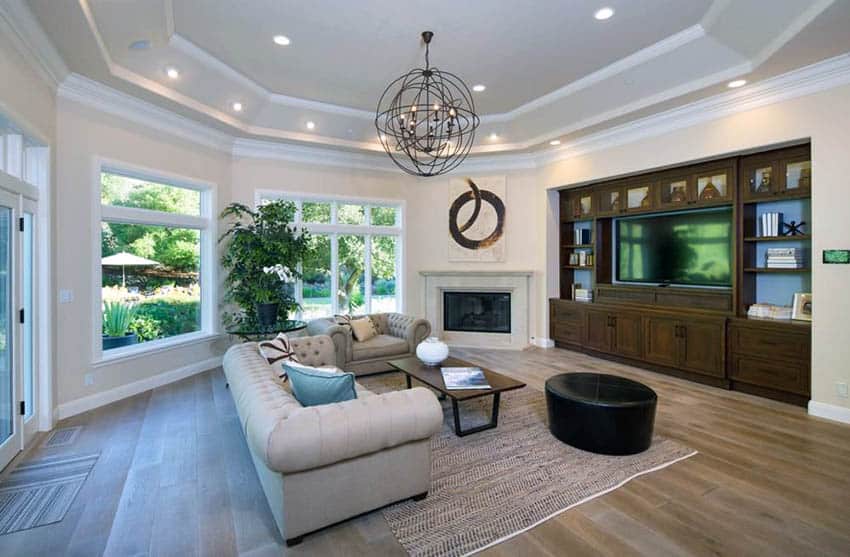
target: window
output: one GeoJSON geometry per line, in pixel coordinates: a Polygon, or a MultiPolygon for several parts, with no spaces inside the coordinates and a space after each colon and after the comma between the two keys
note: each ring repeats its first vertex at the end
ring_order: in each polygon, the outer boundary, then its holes
{"type": "Polygon", "coordinates": [[[310,319],[342,313],[353,314],[401,311],[402,241],[402,205],[396,202],[293,196],[267,192],[259,196],[259,202],[280,198],[296,202],[296,225],[305,228],[310,234],[310,250],[302,265],[302,278],[296,286],[296,298],[301,306],[301,319],[310,319]]]}
{"type": "Polygon", "coordinates": [[[200,186],[170,183],[143,175],[103,168],[100,174],[101,212],[100,235],[101,257],[99,341],[95,352],[109,355],[140,351],[139,345],[162,344],[178,337],[212,331],[212,318],[210,308],[212,281],[204,277],[214,269],[210,247],[214,239],[209,236],[212,226],[210,191],[200,186]]]}

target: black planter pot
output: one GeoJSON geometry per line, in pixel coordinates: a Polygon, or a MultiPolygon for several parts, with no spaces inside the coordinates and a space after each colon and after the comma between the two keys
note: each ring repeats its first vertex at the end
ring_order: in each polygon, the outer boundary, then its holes
{"type": "Polygon", "coordinates": [[[107,350],[132,345],[138,343],[138,336],[134,333],[128,333],[122,337],[113,337],[105,335],[102,335],[102,349],[107,350]]]}
{"type": "Polygon", "coordinates": [[[257,304],[257,312],[258,322],[261,327],[265,329],[268,329],[272,327],[277,323],[279,304],[275,302],[273,303],[263,303],[257,304]]]}

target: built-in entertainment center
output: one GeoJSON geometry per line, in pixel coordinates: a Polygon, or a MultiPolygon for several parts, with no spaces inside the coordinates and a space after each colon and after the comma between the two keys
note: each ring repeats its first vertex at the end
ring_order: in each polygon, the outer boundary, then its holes
{"type": "Polygon", "coordinates": [[[805,405],[810,397],[810,322],[785,319],[760,319],[747,314],[751,307],[790,306],[795,293],[811,293],[811,170],[809,144],[698,163],[560,191],[560,297],[550,300],[550,334],[557,346],[582,351],[720,387],[805,405]],[[785,222],[799,225],[790,236],[772,215],[782,213],[785,222]]]}

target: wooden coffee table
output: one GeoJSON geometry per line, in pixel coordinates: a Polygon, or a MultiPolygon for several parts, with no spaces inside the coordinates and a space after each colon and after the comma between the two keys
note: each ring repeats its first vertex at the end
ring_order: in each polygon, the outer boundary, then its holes
{"type": "Polygon", "coordinates": [[[448,397],[452,403],[455,434],[460,437],[497,427],[501,392],[519,389],[525,387],[524,383],[468,362],[455,358],[448,358],[438,366],[427,366],[415,357],[410,357],[388,361],[389,365],[405,374],[407,387],[412,388],[412,378],[438,391],[443,397],[448,397]],[[489,389],[449,390],[445,387],[441,372],[441,367],[479,367],[483,372],[490,386],[489,389]],[[459,413],[458,402],[486,396],[493,396],[491,420],[489,423],[462,430],[459,413]]]}

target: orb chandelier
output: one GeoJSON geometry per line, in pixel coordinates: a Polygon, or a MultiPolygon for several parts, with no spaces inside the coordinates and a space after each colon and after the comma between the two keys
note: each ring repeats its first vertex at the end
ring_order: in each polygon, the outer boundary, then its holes
{"type": "Polygon", "coordinates": [[[434,32],[426,31],[421,34],[425,47],[425,68],[415,68],[390,83],[379,100],[375,122],[381,144],[394,163],[407,173],[425,177],[443,174],[455,168],[463,162],[471,149],[479,122],[470,90],[460,78],[453,74],[430,66],[429,49],[434,32]]]}

